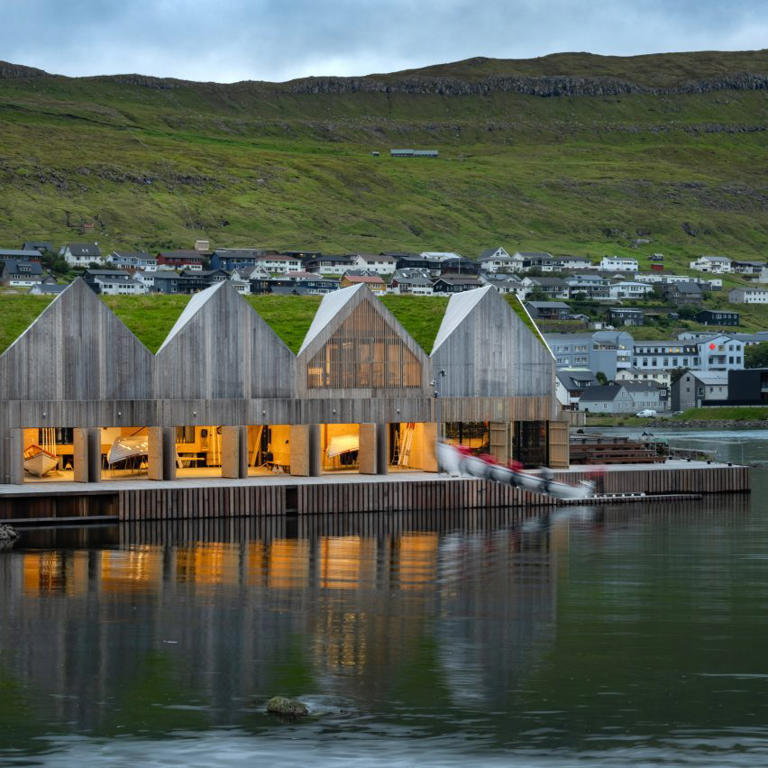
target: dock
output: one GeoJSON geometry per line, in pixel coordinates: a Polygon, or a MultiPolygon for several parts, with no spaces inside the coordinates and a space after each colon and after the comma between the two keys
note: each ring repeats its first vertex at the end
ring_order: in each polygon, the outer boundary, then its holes
{"type": "MultiPolygon", "coordinates": [[[[371,513],[382,511],[443,511],[508,508],[552,508],[562,503],[551,497],[479,479],[424,472],[410,472],[384,476],[347,473],[309,477],[278,475],[242,479],[208,478],[169,481],[125,480],[95,483],[53,482],[0,485],[0,521],[43,524],[133,522],[329,514],[342,512],[371,513]]],[[[666,499],[724,493],[748,493],[750,489],[749,467],[701,461],[672,460],[662,464],[626,464],[601,467],[576,465],[553,473],[554,480],[569,483],[590,479],[596,481],[596,504],[612,496],[612,501],[666,499]]]]}

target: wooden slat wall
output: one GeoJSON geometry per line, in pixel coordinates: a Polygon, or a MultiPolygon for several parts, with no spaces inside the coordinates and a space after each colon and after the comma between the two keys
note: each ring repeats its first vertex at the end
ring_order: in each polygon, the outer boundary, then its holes
{"type": "Polygon", "coordinates": [[[153,397],[154,357],[90,289],[82,279],[78,279],[52,302],[37,319],[0,357],[0,399],[34,401],[140,400],[153,397]]]}
{"type": "MultiPolygon", "coordinates": [[[[482,297],[431,355],[435,376],[441,369],[447,373],[439,379],[441,392],[444,397],[488,397],[543,396],[553,402],[555,390],[555,361],[548,350],[495,290],[485,290],[482,297]]],[[[466,293],[449,303],[443,323],[452,323],[451,313],[456,311],[460,302],[468,300],[466,293]]],[[[556,416],[551,409],[544,418],[548,420],[556,416]]]]}
{"type": "Polygon", "coordinates": [[[295,356],[251,306],[237,293],[230,283],[225,282],[215,289],[190,319],[163,347],[157,355],[155,388],[157,398],[216,400],[230,399],[294,397],[295,356]]]}

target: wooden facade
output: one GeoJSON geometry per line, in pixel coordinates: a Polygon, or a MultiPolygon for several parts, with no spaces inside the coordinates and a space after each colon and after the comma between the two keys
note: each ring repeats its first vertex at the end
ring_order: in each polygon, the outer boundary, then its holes
{"type": "MultiPolygon", "coordinates": [[[[151,437],[150,478],[172,478],[173,429],[185,426],[247,427],[258,425],[307,426],[311,429],[324,424],[376,425],[376,435],[392,424],[434,424],[438,422],[549,423],[556,418],[557,404],[554,392],[554,364],[547,350],[493,289],[485,288],[452,298],[431,359],[364,284],[341,290],[325,296],[298,354],[294,355],[255,311],[225,282],[193,296],[156,355],[152,354],[81,280],[77,280],[57,298],[0,357],[0,483],[23,483],[22,453],[25,429],[147,428],[151,437]]],[[[364,428],[364,471],[385,471],[384,461],[374,453],[387,443],[364,428]]],[[[94,433],[79,454],[91,469],[77,468],[78,480],[95,477],[93,452],[100,442],[94,433]]],[[[227,451],[225,473],[244,472],[239,437],[227,451]]],[[[291,457],[298,474],[315,474],[319,463],[315,455],[291,457]]],[[[296,440],[302,450],[317,451],[316,440],[296,440]]]]}

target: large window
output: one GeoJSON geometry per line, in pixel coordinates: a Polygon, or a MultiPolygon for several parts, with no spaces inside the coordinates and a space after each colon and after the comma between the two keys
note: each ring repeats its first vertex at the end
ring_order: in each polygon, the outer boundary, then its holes
{"type": "Polygon", "coordinates": [[[318,353],[310,360],[307,370],[307,388],[330,388],[334,389],[419,387],[421,383],[421,366],[417,358],[405,345],[403,341],[369,303],[360,304],[318,353]]]}

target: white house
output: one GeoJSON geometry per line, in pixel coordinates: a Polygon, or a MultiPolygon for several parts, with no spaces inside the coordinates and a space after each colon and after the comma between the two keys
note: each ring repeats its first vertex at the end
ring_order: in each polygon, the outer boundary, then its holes
{"type": "Polygon", "coordinates": [[[702,256],[697,260],[689,263],[689,268],[693,270],[698,271],[716,274],[725,274],[731,272],[731,259],[723,256],[702,256]]]}
{"type": "Polygon", "coordinates": [[[516,255],[512,256],[502,247],[485,250],[479,256],[480,266],[483,271],[491,273],[502,272],[510,272],[519,271],[523,265],[523,260],[516,255]]]}
{"type": "Polygon", "coordinates": [[[653,293],[653,287],[647,283],[636,281],[620,281],[609,286],[608,291],[611,299],[642,299],[647,295],[653,293]]]}
{"type": "Polygon", "coordinates": [[[637,258],[604,256],[600,262],[599,267],[600,271],[617,272],[630,272],[634,273],[638,271],[638,262],[637,258]]]}
{"type": "Polygon", "coordinates": [[[760,287],[758,288],[735,288],[728,292],[728,299],[730,303],[749,304],[764,304],[768,303],[768,289],[760,287]]]}
{"type": "Polygon", "coordinates": [[[149,292],[142,280],[134,279],[129,273],[119,270],[108,270],[90,269],[85,272],[84,279],[98,293],[105,295],[139,295],[149,292]]]}
{"type": "Polygon", "coordinates": [[[62,246],[59,252],[59,256],[64,258],[67,264],[71,267],[89,267],[92,263],[103,264],[104,262],[99,246],[95,243],[72,243],[62,246]]]}
{"type": "Polygon", "coordinates": [[[302,260],[296,257],[272,254],[258,257],[255,259],[255,263],[271,273],[282,274],[301,271],[303,270],[302,260]]]}
{"type": "Polygon", "coordinates": [[[356,254],[354,258],[354,267],[372,272],[382,276],[392,275],[396,270],[396,264],[397,260],[395,257],[386,255],[356,254]]]}

